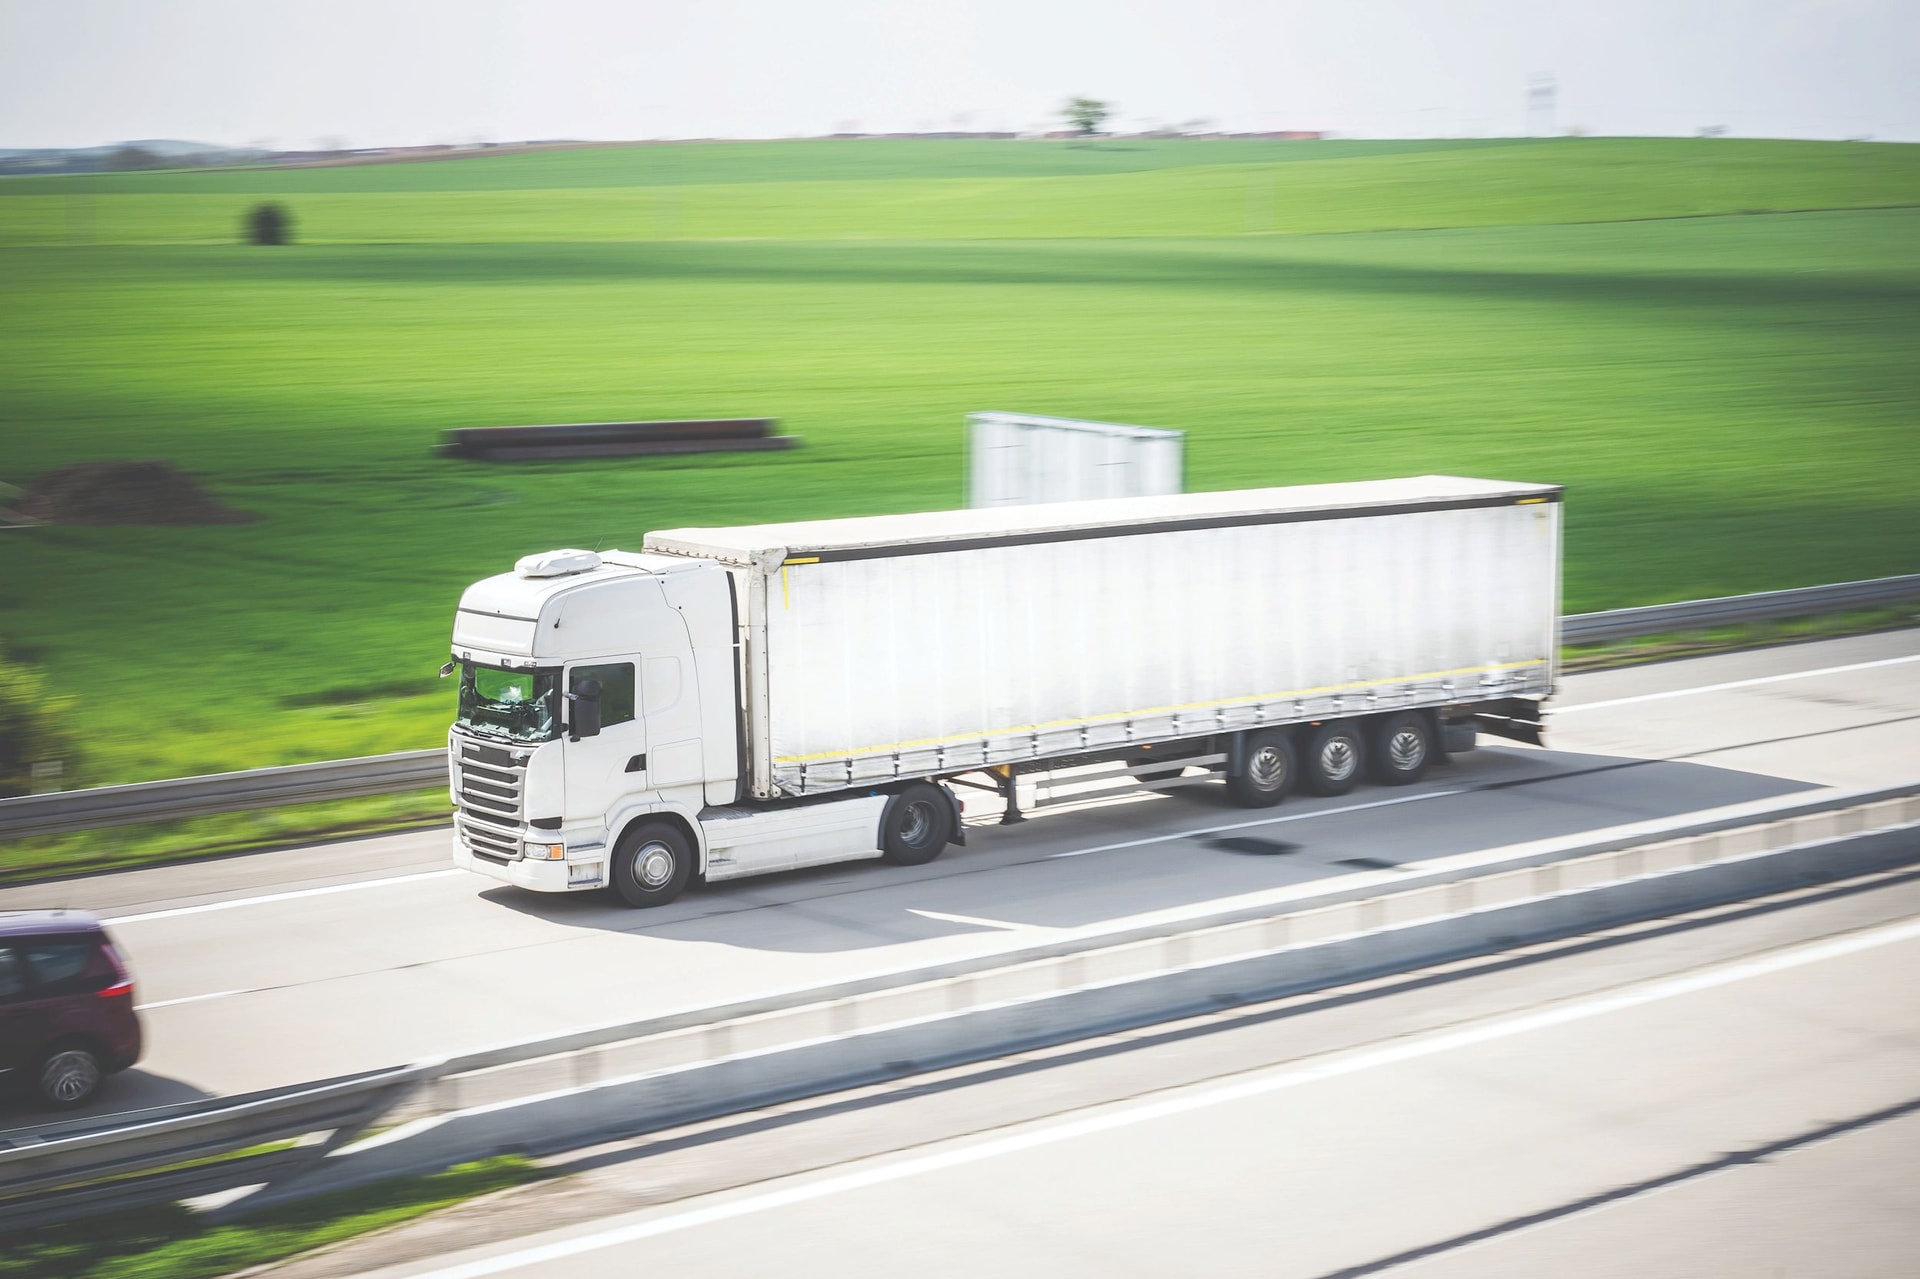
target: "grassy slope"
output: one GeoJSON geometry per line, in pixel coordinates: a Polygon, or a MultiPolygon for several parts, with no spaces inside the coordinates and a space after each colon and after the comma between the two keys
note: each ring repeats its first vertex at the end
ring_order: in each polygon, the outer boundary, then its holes
{"type": "MultiPolygon", "coordinates": [[[[532,548],[635,543],[648,528],[935,507],[958,501],[964,411],[1001,407],[1189,428],[1189,483],[1198,488],[1445,471],[1568,482],[1570,610],[1913,570],[1920,541],[1914,413],[1920,402],[1920,212],[1901,210],[1490,228],[1730,208],[1914,203],[1919,148],[1585,141],[1400,151],[1075,176],[727,183],[714,175],[747,150],[723,147],[686,198],[685,235],[732,234],[720,197],[787,240],[569,243],[614,200],[654,198],[648,190],[382,193],[300,196],[294,208],[312,229],[388,211],[422,243],[303,245],[283,252],[178,243],[0,251],[10,302],[0,313],[0,481],[86,457],[171,456],[265,519],[251,526],[184,530],[44,529],[0,536],[0,635],[44,663],[81,703],[95,781],[430,745],[444,728],[446,694],[431,676],[459,587],[532,548]],[[440,429],[464,424],[749,414],[778,415],[809,447],[787,455],[506,467],[438,462],[428,452],[440,429]],[[1182,212],[1153,225],[1235,233],[1250,220],[1248,191],[1283,178],[1318,202],[1304,225],[1462,222],[1461,230],[1103,239],[1157,197],[1182,212]],[[1718,204],[1675,183],[1705,157],[1718,204]],[[952,184],[1016,191],[968,212],[952,184]],[[835,242],[884,222],[896,241],[835,242]]],[[[182,238],[204,196],[141,191],[137,176],[101,180],[93,218],[138,240],[182,238]]],[[[381,176],[494,165],[520,182],[542,162],[632,164],[628,154],[579,152],[382,168],[381,176]]],[[[0,197],[0,243],[19,243],[20,209],[69,196],[0,197]]],[[[297,180],[365,181],[370,170],[310,170],[297,180]]]]}
{"type": "Polygon", "coordinates": [[[540,1179],[540,1170],[520,1156],[507,1155],[458,1166],[433,1175],[398,1179],[269,1208],[217,1226],[177,1203],[119,1212],[97,1219],[0,1235],[0,1279],[214,1279],[399,1225],[450,1205],[540,1179]]]}

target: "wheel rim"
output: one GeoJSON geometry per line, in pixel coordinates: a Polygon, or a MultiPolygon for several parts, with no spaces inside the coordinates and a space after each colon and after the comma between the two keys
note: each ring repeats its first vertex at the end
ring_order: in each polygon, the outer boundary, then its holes
{"type": "Polygon", "coordinates": [[[1387,751],[1389,762],[1395,771],[1406,772],[1417,768],[1423,760],[1426,746],[1424,736],[1413,728],[1407,727],[1399,730],[1390,737],[1387,751]]]}
{"type": "Polygon", "coordinates": [[[902,814],[900,837],[904,844],[915,847],[923,845],[931,835],[936,817],[932,805],[925,800],[915,800],[906,805],[902,814]]]}
{"type": "Polygon", "coordinates": [[[1320,753],[1320,763],[1323,774],[1331,781],[1338,782],[1343,781],[1353,774],[1358,760],[1358,753],[1353,742],[1345,736],[1336,736],[1325,742],[1320,753]]]}
{"type": "Polygon", "coordinates": [[[1285,754],[1278,746],[1266,745],[1255,752],[1248,764],[1248,777],[1260,789],[1274,789],[1285,781],[1287,769],[1285,754]]]}
{"type": "Polygon", "coordinates": [[[672,879],[675,869],[676,861],[673,851],[661,842],[651,842],[642,847],[636,857],[636,877],[645,888],[654,889],[662,888],[672,879]]]}
{"type": "Polygon", "coordinates": [[[54,1101],[68,1103],[79,1101],[92,1092],[100,1077],[99,1067],[92,1054],[80,1049],[68,1049],[55,1054],[46,1062],[41,1075],[42,1091],[54,1101]]]}

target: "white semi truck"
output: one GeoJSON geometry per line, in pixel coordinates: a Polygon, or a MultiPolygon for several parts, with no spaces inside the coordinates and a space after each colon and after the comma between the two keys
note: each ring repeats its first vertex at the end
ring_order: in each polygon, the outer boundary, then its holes
{"type": "Polygon", "coordinates": [[[1560,488],[1432,475],[1422,478],[649,533],[640,553],[563,550],[531,556],[464,591],[451,636],[460,712],[449,736],[456,864],[529,890],[611,890],[631,907],[666,904],[688,884],[868,857],[917,865],[964,838],[954,780],[999,790],[1016,820],[1019,776],[1109,760],[1194,762],[1245,806],[1277,804],[1298,783],[1317,794],[1341,794],[1366,775],[1386,785],[1413,781],[1433,762],[1473,745],[1476,728],[1534,741],[1558,662],[1560,488]]]}

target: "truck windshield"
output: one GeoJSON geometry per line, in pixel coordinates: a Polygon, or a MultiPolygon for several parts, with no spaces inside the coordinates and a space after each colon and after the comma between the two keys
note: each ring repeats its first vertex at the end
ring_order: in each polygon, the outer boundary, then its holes
{"type": "Polygon", "coordinates": [[[482,734],[523,742],[544,742],[556,737],[558,673],[553,671],[507,670],[465,662],[461,675],[458,721],[460,726],[482,734]]]}

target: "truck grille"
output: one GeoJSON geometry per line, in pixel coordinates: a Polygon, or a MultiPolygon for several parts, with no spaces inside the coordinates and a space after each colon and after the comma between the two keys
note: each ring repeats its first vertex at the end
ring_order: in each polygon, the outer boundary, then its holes
{"type": "Polygon", "coordinates": [[[511,861],[522,855],[523,790],[525,774],[525,756],[501,748],[460,739],[456,760],[457,828],[463,843],[472,854],[495,862],[511,861]]]}

